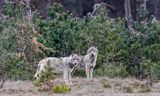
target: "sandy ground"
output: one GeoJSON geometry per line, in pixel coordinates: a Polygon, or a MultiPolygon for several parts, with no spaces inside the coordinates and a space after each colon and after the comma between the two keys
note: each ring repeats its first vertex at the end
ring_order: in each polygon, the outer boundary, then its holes
{"type": "MultiPolygon", "coordinates": [[[[0,90],[0,96],[160,96],[160,82],[157,82],[155,83],[151,86],[149,91],[148,92],[148,87],[146,87],[146,82],[145,80],[141,81],[133,78],[124,78],[126,79],[116,78],[100,77],[94,78],[91,80],[89,80],[85,78],[80,78],[76,77],[78,78],[73,78],[73,84],[71,87],[71,92],[67,94],[57,94],[50,92],[39,92],[37,87],[35,87],[31,81],[9,81],[9,80],[4,83],[4,87],[1,89],[0,90]]],[[[56,80],[61,82],[62,78],[60,78],[56,80]]]]}

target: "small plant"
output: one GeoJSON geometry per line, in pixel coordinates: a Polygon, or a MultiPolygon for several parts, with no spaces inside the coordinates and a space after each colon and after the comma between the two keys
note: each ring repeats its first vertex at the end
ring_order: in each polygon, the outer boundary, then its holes
{"type": "Polygon", "coordinates": [[[111,88],[112,87],[107,80],[103,79],[101,82],[102,86],[105,88],[111,88]]]}
{"type": "Polygon", "coordinates": [[[53,91],[51,92],[58,93],[67,93],[71,91],[71,88],[69,86],[62,84],[57,85],[53,86],[51,90],[53,91]]]}

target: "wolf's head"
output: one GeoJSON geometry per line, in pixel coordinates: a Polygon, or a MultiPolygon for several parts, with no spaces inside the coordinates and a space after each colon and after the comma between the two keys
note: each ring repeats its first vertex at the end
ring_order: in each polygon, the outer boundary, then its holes
{"type": "Polygon", "coordinates": [[[70,56],[71,60],[71,64],[74,66],[77,66],[80,62],[81,60],[80,55],[76,54],[71,54],[70,56]]]}
{"type": "Polygon", "coordinates": [[[90,47],[87,51],[88,56],[89,54],[90,63],[93,63],[94,62],[96,58],[98,53],[98,49],[97,48],[92,46],[93,47],[90,47]]]}

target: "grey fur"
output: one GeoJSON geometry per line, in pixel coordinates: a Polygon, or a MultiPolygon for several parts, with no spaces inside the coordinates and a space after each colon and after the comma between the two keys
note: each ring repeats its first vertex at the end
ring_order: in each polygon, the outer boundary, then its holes
{"type": "Polygon", "coordinates": [[[98,53],[98,49],[95,47],[91,47],[87,50],[87,54],[84,56],[80,56],[81,58],[81,60],[78,68],[83,69],[85,69],[87,77],[88,78],[92,78],[93,76],[93,70],[96,65],[97,57],[98,53]]]}
{"type": "Polygon", "coordinates": [[[35,75],[33,76],[37,79],[39,79],[39,78],[41,74],[41,73],[46,71],[46,67],[48,66],[52,68],[53,68],[55,73],[63,73],[64,80],[67,85],[70,85],[71,83],[71,74],[75,69],[78,65],[81,60],[82,59],[78,56],[80,55],[74,54],[73,54],[68,57],[62,57],[58,58],[54,57],[50,57],[43,59],[39,62],[37,70],[35,75]],[[49,61],[49,66],[48,64],[49,61]]]}

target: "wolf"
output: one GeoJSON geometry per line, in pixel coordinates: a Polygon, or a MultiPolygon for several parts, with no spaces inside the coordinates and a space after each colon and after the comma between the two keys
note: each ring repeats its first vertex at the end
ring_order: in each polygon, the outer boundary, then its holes
{"type": "Polygon", "coordinates": [[[78,68],[83,69],[85,69],[87,78],[93,78],[93,72],[94,68],[96,65],[97,57],[98,53],[98,49],[95,47],[94,46],[90,47],[87,51],[87,54],[84,56],[80,56],[81,58],[80,64],[79,64],[78,68]]]}
{"type": "Polygon", "coordinates": [[[50,67],[54,69],[53,72],[56,73],[63,73],[63,77],[66,84],[68,85],[72,85],[71,78],[72,78],[71,75],[72,73],[76,68],[79,64],[81,60],[80,56],[77,54],[73,54],[68,57],[62,57],[58,58],[54,57],[50,57],[43,59],[40,61],[39,62],[38,67],[34,76],[34,78],[39,79],[41,76],[42,72],[45,72],[46,71],[46,67],[50,67]]]}

